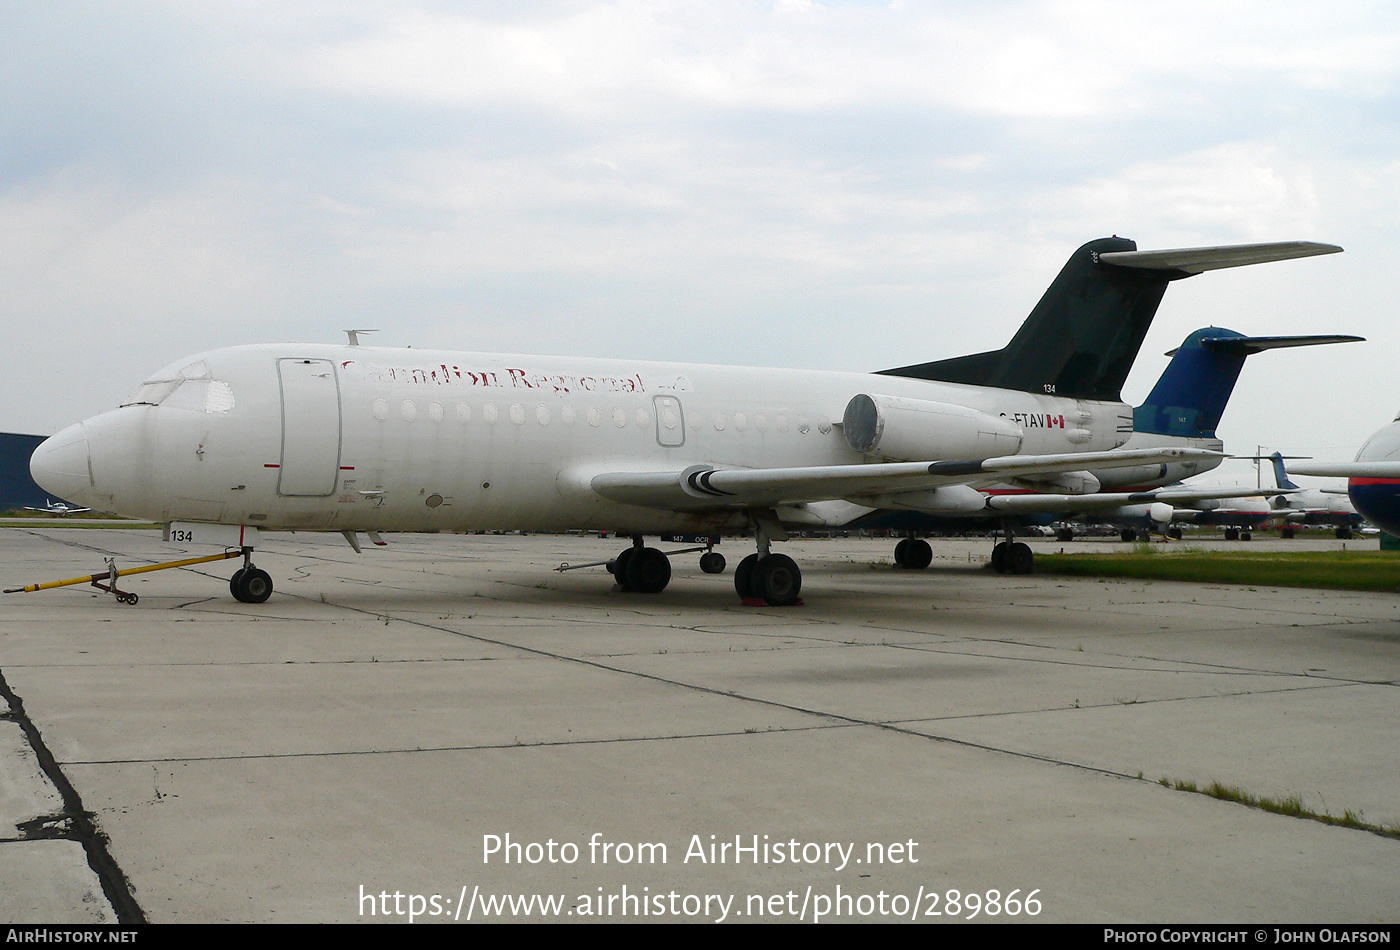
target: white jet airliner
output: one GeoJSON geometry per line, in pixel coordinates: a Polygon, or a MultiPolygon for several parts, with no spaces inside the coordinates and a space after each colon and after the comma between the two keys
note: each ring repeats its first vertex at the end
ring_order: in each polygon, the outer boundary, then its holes
{"type": "Polygon", "coordinates": [[[1293,474],[1328,477],[1345,477],[1349,480],[1347,494],[1354,507],[1365,519],[1393,536],[1400,536],[1400,415],[1392,422],[1373,433],[1358,451],[1354,461],[1347,463],[1309,463],[1291,466],[1293,474]]]}
{"type": "Polygon", "coordinates": [[[251,563],[259,529],[340,530],[356,547],[355,532],[437,529],[614,530],[634,539],[610,567],[621,589],[658,593],[671,579],[667,555],[643,544],[643,535],[749,533],[758,547],[734,572],[737,593],[776,605],[795,603],[802,584],[799,567],[769,545],[785,538],[784,526],[836,526],[881,506],[951,513],[986,504],[976,487],[1018,477],[1199,460],[1218,454],[1188,447],[1115,452],[1133,431],[1133,411],[1118,395],[1168,282],[1210,269],[1336,252],[1339,248],[1307,242],[1141,252],[1129,240],[1107,237],[1077,250],[1007,348],[870,374],[384,348],[352,345],[288,344],[241,346],[190,356],[156,373],[122,406],[59,432],[34,451],[30,472],[46,490],[96,508],[166,522],[170,539],[241,546],[245,563],[229,583],[237,600],[262,603],[272,592],[271,577],[251,563]]]}

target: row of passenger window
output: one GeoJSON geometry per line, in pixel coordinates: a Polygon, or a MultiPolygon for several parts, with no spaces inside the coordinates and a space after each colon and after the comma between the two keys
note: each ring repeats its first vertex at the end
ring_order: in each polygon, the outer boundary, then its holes
{"type": "MultiPolygon", "coordinates": [[[[752,429],[760,433],[773,429],[782,434],[794,430],[801,434],[808,434],[814,426],[805,416],[799,415],[790,422],[786,413],[777,413],[771,419],[764,413],[749,415],[743,412],[726,413],[716,412],[707,416],[691,410],[686,416],[686,424],[694,431],[711,424],[717,432],[730,428],[742,432],[752,429]]],[[[637,427],[651,428],[653,416],[647,408],[639,407],[629,416],[627,410],[617,406],[609,412],[590,406],[583,411],[583,419],[588,426],[599,427],[606,420],[619,429],[634,422],[637,427]]],[[[486,424],[496,424],[502,417],[495,403],[487,402],[475,410],[469,403],[456,403],[455,418],[459,423],[470,424],[476,417],[486,424]]],[[[546,405],[537,405],[532,412],[516,402],[505,409],[505,418],[517,425],[524,424],[529,414],[541,426],[550,425],[554,418],[554,410],[546,405]]],[[[399,403],[398,414],[404,421],[413,422],[420,416],[420,409],[417,401],[406,399],[399,403]]],[[[440,423],[446,418],[446,409],[440,402],[428,402],[421,414],[431,421],[440,423]]],[[[666,407],[660,410],[660,425],[669,431],[681,426],[677,410],[666,407]]],[[[573,427],[580,419],[574,406],[566,404],[558,409],[558,419],[564,426],[573,427]]],[[[373,401],[372,412],[377,420],[386,421],[392,412],[389,402],[383,398],[373,401]]],[[[829,433],[833,427],[829,419],[818,417],[815,427],[822,434],[829,433]]]]}

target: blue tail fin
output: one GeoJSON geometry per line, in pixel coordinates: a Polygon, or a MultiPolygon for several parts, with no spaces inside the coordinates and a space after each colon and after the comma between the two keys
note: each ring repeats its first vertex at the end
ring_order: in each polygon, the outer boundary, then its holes
{"type": "Polygon", "coordinates": [[[1299,486],[1292,482],[1287,473],[1281,453],[1275,452],[1269,457],[1272,462],[1275,474],[1276,486],[1281,489],[1297,490],[1299,486]]]}
{"type": "Polygon", "coordinates": [[[1139,432],[1176,436],[1212,438],[1247,357],[1267,349],[1356,341],[1361,337],[1330,335],[1250,337],[1228,329],[1209,327],[1192,332],[1179,348],[1169,353],[1173,358],[1144,403],[1135,409],[1134,428],[1139,432]]]}

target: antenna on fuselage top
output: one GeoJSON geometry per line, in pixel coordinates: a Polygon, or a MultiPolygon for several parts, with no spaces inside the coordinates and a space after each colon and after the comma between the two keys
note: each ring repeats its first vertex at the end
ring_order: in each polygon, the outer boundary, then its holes
{"type": "Polygon", "coordinates": [[[373,329],[346,329],[342,331],[348,334],[349,346],[359,346],[360,344],[358,337],[359,334],[375,333],[380,331],[373,329]]]}

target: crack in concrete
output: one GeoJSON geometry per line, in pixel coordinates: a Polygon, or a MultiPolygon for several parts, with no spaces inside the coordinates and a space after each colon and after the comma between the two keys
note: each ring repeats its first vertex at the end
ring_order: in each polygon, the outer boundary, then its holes
{"type": "Polygon", "coordinates": [[[36,757],[41,769],[59,793],[64,807],[61,815],[38,818],[18,826],[24,840],[40,838],[67,838],[82,843],[90,867],[97,876],[104,892],[121,924],[147,923],[145,913],[136,900],[127,877],[110,853],[108,837],[98,827],[93,815],[84,808],[81,798],[46,745],[38,728],[27,715],[21,698],[13,691],[0,670],[0,694],[8,703],[10,719],[18,723],[36,757]]]}

